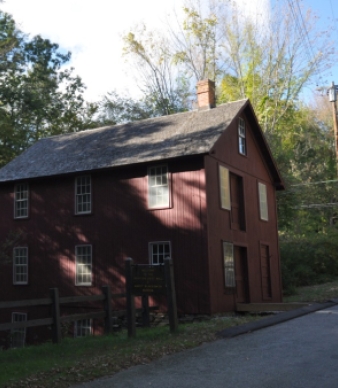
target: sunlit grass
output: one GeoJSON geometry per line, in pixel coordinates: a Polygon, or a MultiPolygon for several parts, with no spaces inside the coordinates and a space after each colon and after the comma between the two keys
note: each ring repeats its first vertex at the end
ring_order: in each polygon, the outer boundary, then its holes
{"type": "Polygon", "coordinates": [[[291,296],[284,297],[284,302],[323,302],[327,301],[331,299],[338,298],[338,278],[337,280],[327,283],[310,286],[300,287],[296,289],[296,294],[291,296]]]}

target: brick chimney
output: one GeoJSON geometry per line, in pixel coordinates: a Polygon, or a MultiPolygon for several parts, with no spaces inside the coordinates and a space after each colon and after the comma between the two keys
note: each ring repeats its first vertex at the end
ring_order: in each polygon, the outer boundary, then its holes
{"type": "Polygon", "coordinates": [[[199,110],[206,109],[210,109],[215,107],[215,83],[212,81],[208,79],[204,80],[202,80],[197,83],[197,88],[198,108],[199,110]]]}

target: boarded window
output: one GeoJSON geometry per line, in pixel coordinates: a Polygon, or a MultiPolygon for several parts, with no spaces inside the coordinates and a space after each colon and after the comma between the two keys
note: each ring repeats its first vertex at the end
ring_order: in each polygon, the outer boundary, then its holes
{"type": "Polygon", "coordinates": [[[154,208],[169,207],[169,185],[168,168],[165,164],[161,166],[156,166],[148,168],[148,202],[149,208],[154,208]]]}
{"type": "Polygon", "coordinates": [[[171,251],[170,242],[166,241],[163,241],[159,242],[153,242],[149,243],[149,249],[150,263],[154,265],[163,264],[164,264],[164,259],[168,257],[171,258],[171,251]]]}
{"type": "Polygon", "coordinates": [[[258,184],[259,198],[260,215],[260,219],[263,220],[268,221],[268,212],[267,193],[267,188],[265,184],[259,182],[258,184]]]}
{"type": "Polygon", "coordinates": [[[92,245],[81,245],[76,247],[76,285],[92,285],[92,245]]]}
{"type": "Polygon", "coordinates": [[[17,247],[13,249],[13,284],[17,285],[24,284],[28,284],[28,248],[26,247],[17,247]]]}
{"type": "Polygon", "coordinates": [[[236,286],[235,282],[235,278],[234,257],[234,253],[233,244],[228,242],[223,242],[223,255],[224,271],[225,283],[225,287],[232,288],[236,286]]]}
{"type": "Polygon", "coordinates": [[[91,177],[89,176],[81,176],[76,178],[75,187],[76,192],[75,199],[75,210],[76,214],[86,214],[91,213],[91,177]]]}
{"type": "Polygon", "coordinates": [[[219,175],[220,189],[221,207],[224,209],[230,210],[231,206],[230,201],[230,193],[229,174],[229,170],[223,166],[219,165],[219,175]]]}
{"type": "Polygon", "coordinates": [[[14,217],[17,218],[26,218],[28,217],[29,195],[28,184],[24,183],[25,184],[19,184],[15,185],[14,196],[15,197],[14,202],[14,217]]]}

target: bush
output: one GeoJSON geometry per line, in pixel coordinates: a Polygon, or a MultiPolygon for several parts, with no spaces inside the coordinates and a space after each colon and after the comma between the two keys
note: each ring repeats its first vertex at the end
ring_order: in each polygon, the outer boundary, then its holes
{"type": "Polygon", "coordinates": [[[329,281],[338,276],[338,230],[333,229],[325,233],[314,233],[303,236],[283,234],[280,238],[280,243],[283,289],[285,294],[290,294],[294,293],[296,287],[318,284],[329,281]]]}

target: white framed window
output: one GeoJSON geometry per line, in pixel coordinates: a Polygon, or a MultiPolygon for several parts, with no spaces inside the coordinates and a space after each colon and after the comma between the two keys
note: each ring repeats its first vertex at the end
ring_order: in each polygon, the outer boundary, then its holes
{"type": "Polygon", "coordinates": [[[15,247],[13,250],[13,284],[17,285],[21,285],[28,284],[28,248],[26,247],[15,247]]]}
{"type": "MultiPolygon", "coordinates": [[[[26,338],[26,328],[17,328],[11,330],[11,347],[14,348],[21,348],[25,346],[26,338]]],[[[27,321],[27,314],[25,313],[17,312],[13,312],[12,315],[12,323],[24,322],[27,321]]]]}
{"type": "Polygon", "coordinates": [[[92,245],[79,245],[75,247],[76,263],[76,285],[83,285],[90,286],[92,283],[92,245]]]}
{"type": "Polygon", "coordinates": [[[169,193],[169,182],[168,165],[159,165],[161,166],[148,167],[148,204],[149,208],[156,208],[169,207],[170,202],[169,193]]]}
{"type": "Polygon", "coordinates": [[[14,218],[27,218],[29,214],[29,188],[27,183],[23,183],[19,184],[16,184],[14,190],[14,218]]]}
{"type": "Polygon", "coordinates": [[[223,241],[223,255],[224,271],[225,287],[229,288],[233,288],[236,286],[235,275],[234,250],[233,245],[232,243],[223,241]]]}
{"type": "Polygon", "coordinates": [[[161,241],[159,242],[150,242],[149,245],[149,258],[150,264],[156,265],[163,264],[164,264],[164,259],[168,257],[171,258],[171,245],[169,241],[161,241]]]}
{"type": "Polygon", "coordinates": [[[221,204],[221,208],[229,210],[231,209],[230,191],[229,170],[223,166],[219,165],[219,178],[220,192],[221,204]]]}
{"type": "Polygon", "coordinates": [[[268,216],[268,211],[267,192],[267,188],[265,184],[259,182],[258,185],[259,202],[260,214],[260,219],[263,220],[268,221],[269,217],[268,216]]]}
{"type": "Polygon", "coordinates": [[[239,119],[238,126],[238,136],[239,152],[240,154],[245,155],[247,154],[246,145],[246,130],[245,121],[244,119],[240,117],[239,119]]]}
{"type": "Polygon", "coordinates": [[[88,336],[92,334],[92,320],[90,319],[81,319],[83,320],[79,320],[75,321],[74,326],[74,337],[81,337],[88,336]]]}
{"type": "Polygon", "coordinates": [[[91,213],[92,208],[91,201],[92,203],[91,196],[91,176],[88,175],[76,177],[75,184],[75,214],[86,214],[91,213]]]}

